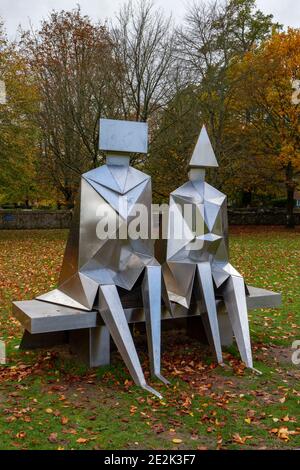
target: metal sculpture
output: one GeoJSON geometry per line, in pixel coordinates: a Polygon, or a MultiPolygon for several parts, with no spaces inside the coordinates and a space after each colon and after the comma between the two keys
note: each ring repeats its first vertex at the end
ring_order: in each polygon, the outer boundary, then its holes
{"type": "Polygon", "coordinates": [[[163,266],[163,274],[166,290],[164,297],[165,303],[172,312],[174,304],[179,304],[188,309],[190,305],[193,292],[199,302],[203,302],[207,315],[216,356],[219,363],[223,363],[221,343],[216,305],[216,298],[222,297],[225,304],[241,357],[247,367],[253,368],[247,309],[246,295],[247,289],[242,277],[229,262],[228,241],[227,199],[224,194],[205,182],[205,168],[217,168],[218,164],[205,127],[203,126],[190,162],[189,181],[170,194],[170,200],[167,251],[166,262],[163,266]]]}
{"type": "Polygon", "coordinates": [[[106,164],[82,175],[79,195],[65,252],[58,288],[33,300],[13,301],[13,313],[25,329],[20,348],[26,350],[68,343],[79,359],[92,368],[110,363],[110,335],[114,341],[136,384],[160,397],[159,393],[147,385],[128,324],[145,322],[152,375],[167,383],[160,371],[161,351],[161,319],[165,321],[186,319],[187,333],[191,336],[201,337],[201,326],[205,328],[207,338],[213,346],[219,363],[223,362],[221,345],[231,345],[234,333],[242,359],[249,368],[253,368],[247,309],[279,307],[281,303],[281,294],[245,285],[243,278],[229,262],[226,196],[205,182],[205,168],[218,166],[207,132],[203,127],[190,163],[189,181],[170,195],[167,238],[164,232],[164,217],[161,226],[163,235],[156,245],[156,256],[163,265],[163,281],[161,285],[161,266],[154,256],[153,224],[151,206],[151,177],[129,166],[130,153],[147,153],[147,124],[122,121],[100,120],[100,149],[106,153],[106,164]],[[135,216],[144,208],[143,218],[135,216]],[[161,311],[161,293],[165,304],[161,311]],[[136,231],[130,230],[132,223],[136,231]]]}
{"type": "Polygon", "coordinates": [[[151,205],[152,201],[151,178],[147,175],[129,165],[130,153],[147,153],[148,128],[146,123],[100,119],[100,149],[106,153],[106,164],[82,175],[79,198],[75,210],[73,222],[65,252],[58,288],[36,299],[85,311],[98,310],[114,341],[132,377],[136,384],[158,396],[157,392],[147,385],[122,305],[121,292],[131,290],[140,280],[145,315],[151,371],[154,376],[167,383],[160,373],[161,337],[161,267],[154,257],[154,242],[149,231],[147,237],[134,239],[128,235],[128,226],[136,215],[136,206],[142,204],[147,210],[149,226],[151,229],[151,205]],[[99,232],[99,225],[105,213],[107,220],[107,230],[105,236],[99,232]]]}

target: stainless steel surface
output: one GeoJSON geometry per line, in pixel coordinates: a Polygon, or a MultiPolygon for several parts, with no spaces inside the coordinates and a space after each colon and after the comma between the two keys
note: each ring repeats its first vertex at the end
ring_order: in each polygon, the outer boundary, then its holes
{"type": "Polygon", "coordinates": [[[211,335],[216,356],[218,362],[223,363],[220,335],[218,321],[214,290],[211,270],[211,266],[209,262],[204,262],[197,265],[197,271],[202,294],[204,301],[211,332],[211,335]]]}
{"type": "Polygon", "coordinates": [[[152,374],[167,383],[161,375],[161,319],[196,317],[202,314],[205,327],[218,361],[222,362],[221,344],[230,344],[233,329],[241,356],[248,367],[253,367],[248,320],[247,307],[254,308],[279,306],[281,301],[279,294],[251,287],[247,290],[242,277],[229,262],[227,209],[226,196],[205,182],[205,167],[218,167],[205,127],[201,132],[191,160],[190,180],[171,194],[166,255],[163,271],[163,283],[161,287],[161,268],[154,255],[154,242],[151,238],[151,204],[152,200],[151,177],[129,166],[129,152],[147,152],[147,124],[101,119],[100,130],[100,149],[107,151],[107,164],[83,174],[80,191],[66,248],[58,288],[31,301],[14,302],[13,312],[31,336],[24,337],[23,346],[32,347],[39,341],[33,336],[51,332],[70,331],[70,341],[80,357],[93,367],[109,363],[110,334],[115,342],[124,361],[136,383],[159,397],[157,392],[147,385],[129,328],[128,323],[146,321],[149,354],[152,374]],[[141,226],[135,219],[137,204],[143,204],[148,210],[148,232],[146,237],[136,237],[128,228],[128,222],[141,226]],[[138,295],[131,303],[130,308],[123,308],[122,302],[124,291],[136,292],[136,288],[142,290],[142,300],[138,295]],[[188,203],[192,210],[193,224],[188,220],[182,210],[188,203]],[[105,235],[100,230],[104,212],[107,217],[107,229],[105,235]],[[165,306],[161,312],[161,293],[165,306]],[[177,231],[183,229],[180,237],[174,235],[177,231]]]}
{"type": "Polygon", "coordinates": [[[191,167],[202,167],[200,168],[209,167],[217,167],[219,166],[214,153],[209,137],[206,130],[205,126],[203,126],[191,159],[190,164],[191,167]]]}
{"type": "Polygon", "coordinates": [[[27,331],[32,334],[78,329],[94,327],[97,325],[97,311],[88,312],[61,306],[47,302],[43,302],[38,300],[30,300],[28,301],[21,301],[13,302],[13,313],[27,331]]]}
{"type": "MultiPolygon", "coordinates": [[[[34,334],[53,331],[70,330],[84,328],[94,328],[103,323],[97,311],[85,312],[87,311],[73,309],[35,300],[13,302],[13,312],[15,316],[26,330],[34,334]]],[[[281,294],[276,293],[266,290],[247,286],[251,294],[246,297],[248,310],[264,308],[275,308],[281,305],[281,294]]],[[[199,316],[204,311],[197,308],[190,310],[178,304],[173,304],[173,314],[172,316],[168,308],[162,308],[162,320],[168,320],[173,318],[183,318],[189,316],[199,316]]],[[[133,308],[125,308],[124,310],[128,323],[139,323],[145,321],[145,314],[143,305],[133,308]]],[[[228,317],[222,309],[223,301],[217,299],[216,303],[218,315],[223,314],[228,317]]],[[[222,337],[222,328],[219,329],[222,337]]]]}
{"type": "Polygon", "coordinates": [[[247,284],[247,287],[249,294],[246,299],[247,301],[247,306],[249,310],[260,308],[274,308],[279,307],[282,303],[282,297],[280,293],[276,293],[271,291],[255,287],[249,286],[247,284]]]}
{"type": "Polygon", "coordinates": [[[111,152],[142,153],[147,153],[148,145],[148,124],[143,122],[124,121],[118,120],[100,119],[100,127],[99,146],[100,150],[111,152]]]}
{"type": "MultiPolygon", "coordinates": [[[[144,287],[148,289],[144,297],[147,303],[146,314],[150,360],[153,373],[160,377],[160,366],[161,276],[156,274],[160,267],[154,257],[154,242],[151,238],[151,208],[152,198],[151,177],[129,166],[129,153],[134,152],[147,152],[147,124],[133,122],[106,120],[100,120],[100,149],[107,152],[107,165],[94,169],[82,175],[79,202],[72,230],[77,233],[70,233],[58,288],[37,298],[42,301],[87,311],[87,315],[98,306],[97,296],[98,292],[107,309],[106,315],[101,311],[102,316],[123,358],[135,381],[145,388],[146,384],[122,306],[117,288],[131,291],[144,271],[146,271],[144,287]],[[141,204],[147,210],[148,224],[147,232],[136,236],[131,229],[134,225],[142,227],[137,215],[141,204]]],[[[97,360],[106,353],[101,351],[101,338],[97,338],[94,331],[89,339],[90,347],[95,347],[95,353],[85,350],[81,353],[97,360]]]]}
{"type": "Polygon", "coordinates": [[[246,366],[250,368],[253,368],[252,352],[251,347],[249,326],[245,290],[244,281],[242,277],[240,276],[231,275],[229,279],[225,282],[224,287],[222,292],[225,304],[229,317],[234,334],[241,357],[246,366]]]}
{"type": "MultiPolygon", "coordinates": [[[[199,302],[204,301],[207,317],[206,328],[213,344],[218,361],[222,362],[221,344],[215,299],[216,295],[223,297],[241,357],[248,367],[253,368],[247,309],[246,287],[242,277],[229,262],[227,209],[226,196],[222,193],[205,182],[205,168],[219,166],[205,128],[203,126],[190,162],[189,181],[170,194],[170,204],[166,261],[163,267],[164,282],[167,290],[169,303],[165,301],[166,306],[171,306],[170,311],[176,318],[178,310],[186,309],[191,315],[191,300],[193,292],[199,302]],[[192,270],[189,266],[197,266],[198,277],[200,285],[200,292],[196,290],[194,281],[191,277],[192,270]],[[183,209],[188,202],[192,208],[193,220],[197,221],[192,227],[183,209]],[[180,226],[182,230],[182,236],[178,237],[180,226]]],[[[251,297],[251,306],[254,307],[256,302],[255,295],[260,293],[254,290],[251,297]]]]}
{"type": "Polygon", "coordinates": [[[152,375],[156,377],[163,382],[167,384],[168,382],[161,374],[161,267],[157,262],[157,265],[150,265],[145,268],[145,273],[142,285],[142,289],[144,312],[146,324],[147,337],[150,365],[152,375]]]}
{"type": "Polygon", "coordinates": [[[71,351],[76,355],[78,359],[89,367],[106,366],[110,364],[110,336],[108,328],[103,325],[92,328],[73,330],[69,332],[69,342],[71,351]]]}
{"type": "MultiPolygon", "coordinates": [[[[108,329],[117,347],[119,352],[133,379],[136,384],[149,391],[136,350],[130,331],[124,311],[115,285],[99,286],[99,310],[104,322],[108,329]]],[[[157,397],[162,397],[159,393],[152,389],[151,390],[157,397]]]]}

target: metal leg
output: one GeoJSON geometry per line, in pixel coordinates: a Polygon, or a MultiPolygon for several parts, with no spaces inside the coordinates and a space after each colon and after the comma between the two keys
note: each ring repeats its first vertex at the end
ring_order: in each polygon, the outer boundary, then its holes
{"type": "Polygon", "coordinates": [[[119,296],[117,289],[115,285],[104,285],[99,287],[99,310],[103,320],[108,328],[113,339],[135,383],[151,393],[161,398],[161,395],[152,388],[146,384],[145,378],[141,366],[133,340],[119,296]]]}
{"type": "Polygon", "coordinates": [[[152,375],[156,377],[164,383],[166,384],[170,383],[161,375],[161,266],[146,266],[142,287],[142,293],[145,316],[147,336],[148,347],[151,371],[152,375]]]}
{"type": "Polygon", "coordinates": [[[249,328],[247,308],[245,292],[244,281],[242,277],[235,276],[231,276],[224,285],[223,293],[224,301],[226,306],[233,331],[241,357],[246,366],[253,369],[253,364],[249,328]]]}
{"type": "Polygon", "coordinates": [[[211,266],[209,262],[204,262],[197,264],[197,269],[198,277],[203,296],[204,301],[208,317],[214,347],[216,356],[219,363],[223,363],[221,344],[218,322],[214,289],[213,284],[212,277],[211,266]]]}

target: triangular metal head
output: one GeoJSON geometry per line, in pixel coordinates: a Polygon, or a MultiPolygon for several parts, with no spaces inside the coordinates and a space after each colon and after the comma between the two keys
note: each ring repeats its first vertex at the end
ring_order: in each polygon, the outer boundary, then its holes
{"type": "Polygon", "coordinates": [[[210,167],[215,168],[219,166],[217,161],[208,135],[205,126],[203,126],[196,145],[189,165],[192,169],[196,167],[201,168],[210,167]]]}

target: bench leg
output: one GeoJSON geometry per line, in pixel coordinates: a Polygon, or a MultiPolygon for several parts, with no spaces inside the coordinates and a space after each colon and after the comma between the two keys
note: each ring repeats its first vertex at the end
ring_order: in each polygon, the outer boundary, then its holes
{"type": "Polygon", "coordinates": [[[233,336],[233,332],[228,314],[225,309],[221,307],[218,312],[218,319],[220,332],[221,342],[222,346],[227,347],[232,345],[234,340],[233,336]]]}
{"type": "Polygon", "coordinates": [[[105,326],[98,326],[100,327],[75,330],[69,332],[69,341],[71,350],[78,358],[78,359],[89,367],[105,366],[110,364],[110,336],[108,328],[105,326]]]}
{"type": "MultiPolygon", "coordinates": [[[[207,313],[202,313],[201,316],[195,316],[187,317],[187,335],[192,338],[197,340],[201,343],[206,344],[211,344],[211,333],[209,323],[205,317],[207,317],[207,313]]],[[[233,333],[231,325],[228,314],[224,308],[218,308],[218,317],[219,329],[220,333],[221,345],[225,347],[231,346],[233,343],[233,333]]]]}

